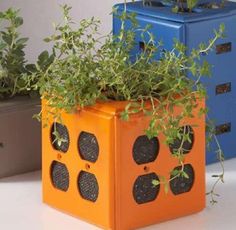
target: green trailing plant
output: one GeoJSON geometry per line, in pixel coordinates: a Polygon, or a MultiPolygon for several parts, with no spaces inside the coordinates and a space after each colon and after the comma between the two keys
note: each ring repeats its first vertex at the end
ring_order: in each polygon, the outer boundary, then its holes
{"type": "MultiPolygon", "coordinates": [[[[217,203],[216,197],[217,197],[221,196],[216,192],[216,188],[219,183],[224,183],[224,177],[225,173],[224,164],[224,154],[222,150],[219,142],[216,135],[215,130],[215,126],[211,120],[207,117],[207,129],[208,127],[207,136],[207,144],[212,143],[210,142],[215,142],[217,147],[216,149],[211,151],[215,151],[217,158],[219,161],[221,169],[221,173],[214,175],[211,176],[216,179],[214,183],[209,192],[205,193],[210,196],[210,203],[213,204],[217,203]]],[[[187,12],[191,13],[196,6],[197,6],[199,1],[197,0],[163,0],[168,3],[168,2],[174,5],[172,9],[173,12],[176,13],[187,12]]],[[[171,172],[172,178],[168,181],[166,181],[166,178],[162,178],[162,176],[160,181],[153,181],[153,184],[157,186],[158,185],[162,183],[167,187],[169,182],[180,176],[188,178],[188,175],[185,175],[183,167],[183,163],[182,166],[181,170],[175,170],[171,172]]],[[[202,4],[198,6],[201,7],[212,9],[222,8],[226,5],[225,4],[226,1],[223,0],[219,3],[212,3],[202,4]]],[[[181,159],[181,154],[178,154],[178,152],[182,152],[181,147],[185,141],[184,138],[179,135],[179,138],[183,140],[182,141],[179,150],[177,150],[177,154],[181,159]]],[[[224,29],[224,25],[221,25],[220,31],[221,35],[221,37],[224,37],[223,33],[224,29]]],[[[209,47],[212,47],[215,41],[216,40],[211,40],[209,43],[209,47]]],[[[201,47],[203,54],[204,52],[204,44],[203,47],[200,43],[200,49],[201,47]]],[[[144,6],[146,2],[150,2],[151,1],[143,0],[144,6]]],[[[125,3],[126,5],[126,0],[125,3]]]]}
{"type": "Polygon", "coordinates": [[[196,7],[198,3],[198,0],[176,0],[178,1],[174,1],[174,5],[172,9],[173,12],[176,13],[185,13],[183,12],[192,13],[194,8],[195,7],[196,7]]]}
{"type": "Polygon", "coordinates": [[[224,8],[227,1],[225,0],[223,0],[219,2],[211,2],[199,4],[200,9],[201,8],[210,9],[217,9],[224,8]]]}
{"type": "MultiPolygon", "coordinates": [[[[225,5],[226,1],[224,0],[223,0],[220,2],[215,2],[205,3],[199,4],[199,0],[160,0],[160,2],[166,3],[170,3],[168,4],[172,5],[172,12],[177,13],[192,13],[194,9],[195,8],[197,7],[209,9],[214,9],[223,8],[225,5]]],[[[152,0],[143,0],[144,5],[152,5],[152,0]]]]}
{"type": "MultiPolygon", "coordinates": [[[[198,105],[198,100],[206,97],[206,91],[200,80],[204,76],[210,76],[210,66],[206,61],[200,62],[202,53],[208,54],[214,46],[216,40],[223,36],[224,26],[220,26],[219,30],[214,32],[214,37],[207,44],[201,43],[198,48],[191,51],[190,55],[186,55],[187,47],[177,41],[174,42],[173,49],[162,53],[163,45],[155,40],[154,36],[148,31],[148,27],[144,29],[139,28],[134,14],[123,13],[117,16],[122,21],[119,35],[112,35],[100,36],[98,32],[100,22],[93,18],[89,20],[82,20],[77,28],[69,15],[70,8],[66,5],[62,7],[64,15],[64,22],[55,27],[55,33],[44,41],[53,43],[52,54],[44,51],[40,56],[37,65],[37,72],[25,77],[28,89],[30,85],[35,90],[39,90],[42,97],[46,102],[47,115],[52,116],[55,121],[62,122],[60,114],[63,110],[69,113],[77,111],[79,106],[82,110],[85,106],[92,106],[98,101],[128,101],[129,103],[121,114],[121,119],[128,121],[131,114],[141,113],[150,118],[150,122],[145,131],[149,139],[163,133],[166,138],[166,144],[171,145],[176,139],[180,141],[180,147],[174,150],[173,157],[177,158],[181,169],[170,172],[171,180],[177,177],[189,178],[184,169],[184,155],[183,142],[187,141],[191,142],[190,133],[183,128],[186,117],[193,117],[193,112],[198,105]],[[135,47],[134,38],[136,30],[142,31],[144,45],[142,54],[130,57],[130,51],[135,47]],[[125,30],[125,20],[130,20],[133,25],[131,30],[125,30]],[[180,107],[182,112],[175,116],[173,111],[175,107],[180,107]],[[158,52],[163,57],[154,62],[154,57],[158,52]],[[148,42],[144,41],[146,35],[150,36],[148,42]],[[190,79],[187,75],[188,71],[193,75],[190,79]]],[[[153,185],[164,184],[167,192],[169,179],[159,175],[160,181],[153,181],[153,185]]],[[[60,136],[56,135],[59,144],[63,142],[60,136]]],[[[199,113],[200,117],[207,112],[203,109],[199,113]]],[[[48,116],[43,122],[47,125],[48,116]]],[[[36,118],[40,119],[40,113],[36,118]]]]}
{"type": "MultiPolygon", "coordinates": [[[[185,12],[188,13],[186,12],[190,13],[193,12],[194,7],[196,7],[199,1],[197,0],[164,0],[160,2],[168,3],[172,5],[173,5],[172,10],[175,13],[181,13],[185,12]]],[[[150,0],[143,0],[144,5],[145,5],[150,2],[152,1],[150,0]]]]}
{"type": "Polygon", "coordinates": [[[190,12],[192,12],[193,8],[196,7],[197,3],[198,5],[198,0],[187,0],[187,7],[190,12]]]}
{"type": "MultiPolygon", "coordinates": [[[[217,203],[217,199],[220,195],[216,192],[217,185],[220,183],[224,183],[225,170],[224,165],[224,154],[221,148],[220,144],[216,135],[215,126],[214,122],[213,121],[209,119],[208,115],[206,116],[207,120],[207,128],[206,126],[207,134],[207,141],[208,145],[211,141],[215,142],[217,147],[215,150],[211,149],[211,151],[215,151],[217,158],[220,164],[221,170],[221,172],[217,174],[213,174],[211,178],[215,178],[215,181],[212,186],[210,190],[210,191],[207,192],[206,195],[210,196],[210,202],[211,204],[215,204],[217,203]]],[[[210,146],[209,145],[206,147],[210,149],[210,146]]]]}
{"type": "Polygon", "coordinates": [[[1,25],[0,33],[0,99],[11,97],[17,94],[21,94],[30,93],[25,90],[23,91],[21,89],[25,87],[25,83],[23,79],[23,74],[28,74],[35,69],[34,65],[27,65],[26,63],[24,49],[29,38],[20,37],[19,30],[23,23],[23,19],[19,15],[19,10],[15,10],[10,8],[4,12],[0,12],[0,27],[1,25]]]}

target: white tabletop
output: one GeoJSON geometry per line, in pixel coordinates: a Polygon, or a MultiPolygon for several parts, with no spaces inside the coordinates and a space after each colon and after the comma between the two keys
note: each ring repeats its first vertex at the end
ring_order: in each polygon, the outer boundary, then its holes
{"type": "MultiPolygon", "coordinates": [[[[0,180],[0,230],[98,230],[99,228],[89,224],[51,208],[41,202],[41,173],[40,171],[7,178],[0,180]]],[[[144,228],[142,230],[173,230],[177,229],[186,230],[236,230],[236,159],[225,161],[226,174],[225,179],[225,184],[218,187],[218,191],[221,195],[218,204],[211,206],[208,201],[208,207],[200,213],[185,217],[144,228]]],[[[220,168],[218,164],[214,164],[207,167],[207,187],[209,188],[213,182],[211,175],[217,172],[220,168]]]]}

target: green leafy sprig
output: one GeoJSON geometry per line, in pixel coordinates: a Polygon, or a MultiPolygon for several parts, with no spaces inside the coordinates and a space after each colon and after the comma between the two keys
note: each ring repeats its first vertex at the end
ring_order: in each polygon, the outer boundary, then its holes
{"type": "Polygon", "coordinates": [[[11,97],[17,94],[21,94],[30,93],[25,90],[23,92],[21,88],[25,88],[25,82],[23,79],[23,74],[29,74],[31,71],[36,70],[33,65],[27,65],[26,63],[24,49],[29,38],[20,37],[19,30],[23,23],[23,19],[19,15],[19,10],[10,8],[4,12],[0,12],[0,27],[1,25],[0,34],[0,99],[3,98],[11,97]]]}

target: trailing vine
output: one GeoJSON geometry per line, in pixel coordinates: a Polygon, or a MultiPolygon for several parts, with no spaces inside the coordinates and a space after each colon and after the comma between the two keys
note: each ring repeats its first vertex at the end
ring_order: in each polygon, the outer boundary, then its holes
{"type": "MultiPolygon", "coordinates": [[[[206,195],[210,196],[210,203],[213,205],[217,203],[218,202],[216,198],[220,196],[216,191],[217,185],[220,183],[224,183],[225,170],[224,165],[224,154],[221,147],[217,137],[216,134],[215,126],[211,120],[209,119],[208,115],[206,115],[207,119],[207,132],[208,134],[207,143],[215,142],[215,143],[217,147],[215,151],[217,158],[220,164],[221,170],[221,172],[217,174],[212,175],[212,177],[216,179],[211,188],[210,191],[207,192],[206,195]]],[[[207,147],[210,148],[210,146],[207,147]]],[[[210,150],[213,151],[213,149],[210,150]]]]}
{"type": "MultiPolygon", "coordinates": [[[[219,2],[213,2],[213,1],[209,3],[209,2],[199,4],[199,0],[159,0],[160,4],[165,4],[165,3],[172,7],[172,12],[175,13],[192,13],[194,12],[194,8],[199,8],[214,9],[223,8],[225,5],[226,1],[224,0],[223,0],[219,2]]],[[[149,0],[143,0],[143,4],[146,5],[151,6],[157,1],[149,0]]],[[[131,1],[134,2],[134,0],[131,1]]],[[[125,3],[127,2],[125,1],[124,1],[125,3]]]]}

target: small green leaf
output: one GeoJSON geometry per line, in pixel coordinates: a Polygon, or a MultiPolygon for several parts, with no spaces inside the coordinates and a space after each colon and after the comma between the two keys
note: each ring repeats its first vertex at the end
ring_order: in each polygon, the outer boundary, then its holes
{"type": "Polygon", "coordinates": [[[181,171],[183,172],[181,173],[184,178],[189,179],[189,176],[185,171],[181,171]]]}
{"type": "Polygon", "coordinates": [[[160,181],[158,180],[153,180],[152,183],[155,187],[156,186],[160,185],[160,181]]]}
{"type": "Polygon", "coordinates": [[[179,7],[177,5],[173,7],[172,10],[173,13],[178,13],[179,9],[179,7]]]}
{"type": "Polygon", "coordinates": [[[18,27],[22,25],[23,23],[23,18],[21,17],[16,17],[15,20],[15,26],[18,27]]]}
{"type": "Polygon", "coordinates": [[[128,112],[124,111],[125,112],[121,112],[121,119],[125,121],[128,121],[129,120],[129,116],[128,112]]]}
{"type": "Polygon", "coordinates": [[[49,58],[49,54],[48,51],[43,51],[38,57],[39,62],[44,62],[49,58]]]}
{"type": "Polygon", "coordinates": [[[172,176],[176,176],[181,173],[179,172],[181,171],[174,169],[176,170],[172,170],[171,173],[172,176]]]}
{"type": "Polygon", "coordinates": [[[7,46],[7,44],[5,43],[0,43],[0,51],[6,48],[7,46]]]}
{"type": "Polygon", "coordinates": [[[21,45],[26,43],[29,39],[30,38],[21,38],[17,40],[16,43],[17,45],[21,45]]]}
{"type": "Polygon", "coordinates": [[[47,43],[51,42],[51,38],[44,38],[43,41],[47,43]]]}

